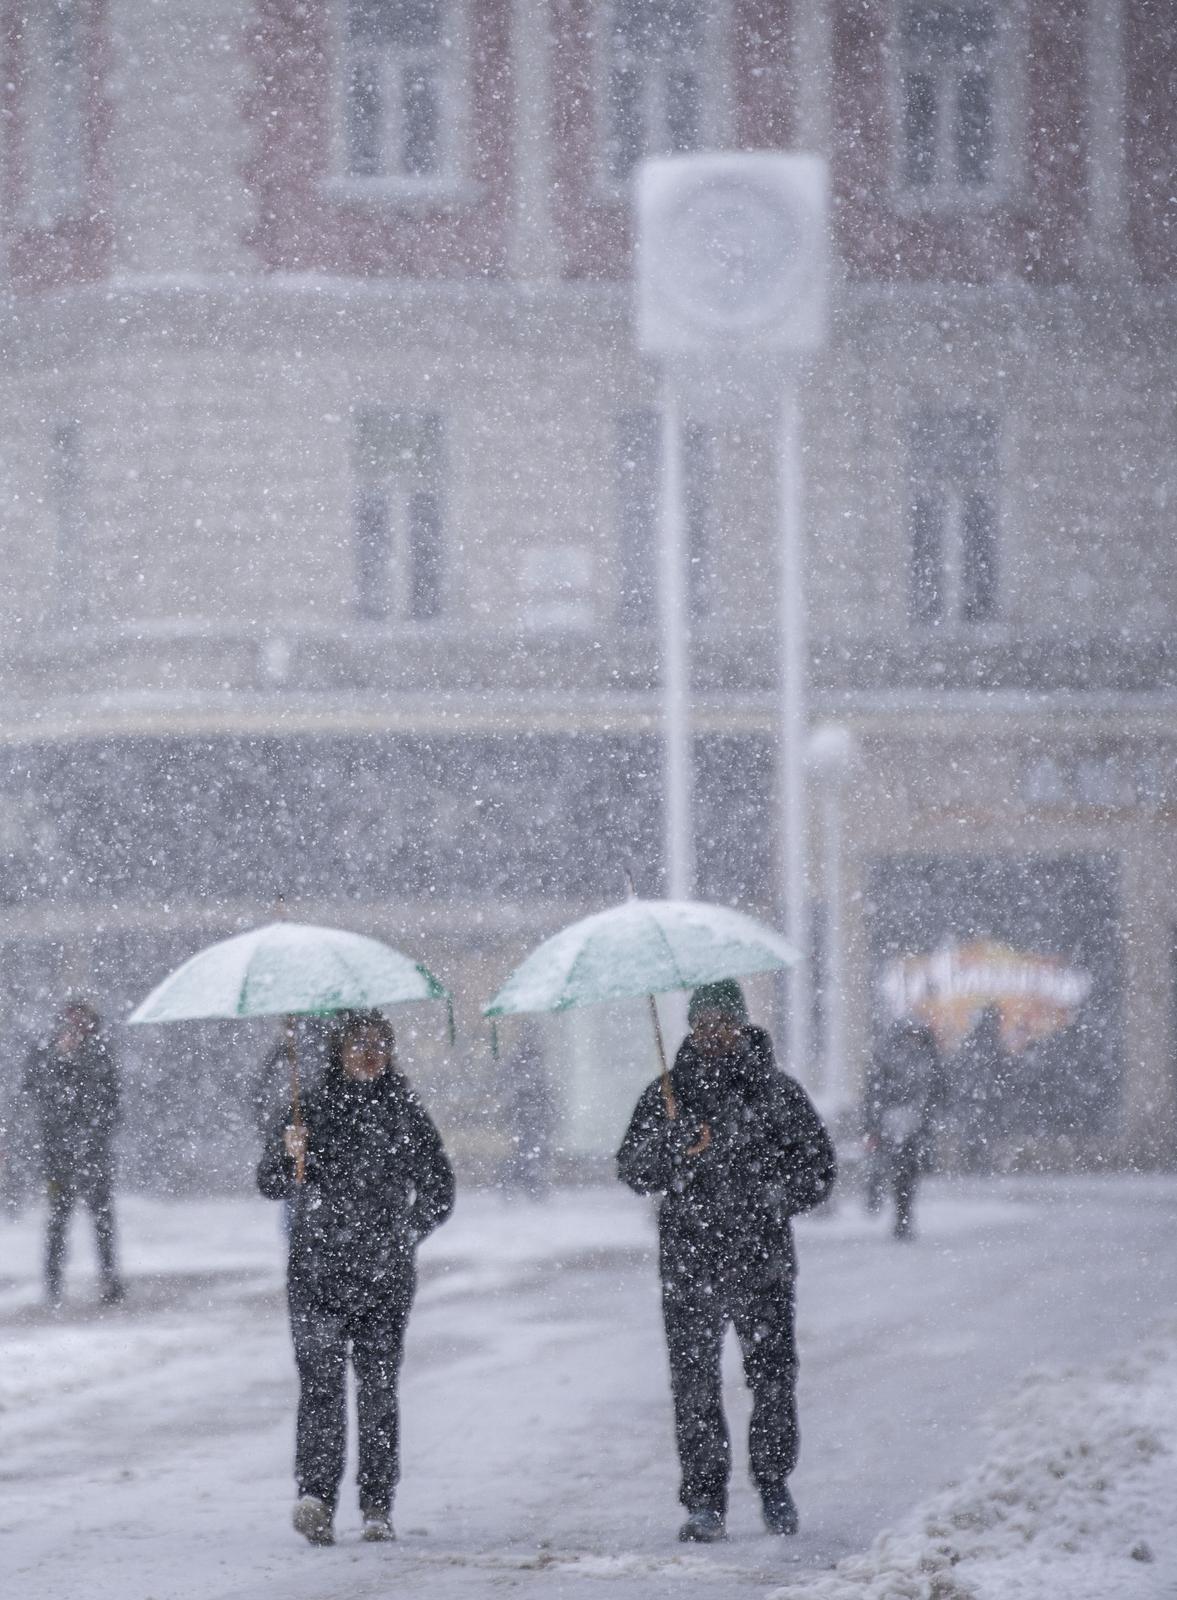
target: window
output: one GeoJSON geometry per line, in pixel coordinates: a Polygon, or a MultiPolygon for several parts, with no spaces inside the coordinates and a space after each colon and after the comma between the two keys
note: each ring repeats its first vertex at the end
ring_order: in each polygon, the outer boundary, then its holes
{"type": "Polygon", "coordinates": [[[910,607],[913,620],[927,625],[949,620],[975,625],[994,618],[998,599],[997,510],[997,431],[994,417],[966,409],[927,411],[916,418],[911,437],[908,514],[910,546],[910,607]]]}
{"type": "Polygon", "coordinates": [[[428,179],[441,175],[453,153],[447,146],[447,49],[445,0],[347,0],[344,48],[344,142],[346,174],[356,178],[428,179]]]}
{"type": "Polygon", "coordinates": [[[606,81],[606,129],[609,175],[620,184],[629,179],[637,162],[646,155],[687,152],[697,149],[703,141],[703,69],[706,9],[703,0],[612,0],[606,81]]]}
{"type": "Polygon", "coordinates": [[[440,417],[432,413],[403,413],[375,409],[360,412],[356,419],[354,528],[357,611],[363,616],[377,621],[396,616],[420,622],[435,619],[443,610],[443,500],[444,452],[440,417]]]}
{"type": "Polygon", "coordinates": [[[28,76],[23,145],[27,175],[27,204],[38,221],[51,223],[79,209],[85,189],[85,42],[78,0],[43,0],[43,4],[28,7],[22,20],[27,48],[28,76]]]}
{"type": "Polygon", "coordinates": [[[84,567],[81,482],[81,440],[79,424],[74,419],[58,422],[52,429],[49,444],[48,480],[50,506],[54,529],[54,578],[58,611],[67,620],[77,622],[84,618],[88,609],[84,567]]]}
{"type": "Polygon", "coordinates": [[[998,29],[993,6],[976,0],[912,0],[899,13],[899,173],[902,186],[912,196],[933,199],[965,198],[990,189],[996,180],[997,153],[995,93],[998,29]]]}
{"type": "MultiPolygon", "coordinates": [[[[650,407],[621,413],[616,432],[616,493],[620,580],[619,620],[624,627],[652,627],[657,615],[657,571],[662,499],[662,425],[660,413],[650,407]]],[[[714,439],[710,430],[690,422],[683,429],[682,460],[686,547],[688,564],[687,590],[692,620],[701,621],[711,614],[713,594],[713,564],[714,439]]]]}

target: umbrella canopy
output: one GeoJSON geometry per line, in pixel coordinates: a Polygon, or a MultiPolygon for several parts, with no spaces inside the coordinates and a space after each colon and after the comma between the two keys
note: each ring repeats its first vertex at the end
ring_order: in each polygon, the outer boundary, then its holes
{"type": "Polygon", "coordinates": [[[327,1014],[346,1009],[366,1009],[415,1000],[450,999],[445,988],[421,963],[372,938],[338,929],[282,921],[221,941],[196,954],[163,980],[130,1015],[130,1023],[303,1014],[327,1014]]]}
{"type": "Polygon", "coordinates": [[[605,1001],[635,998],[783,968],[800,959],[794,947],[765,925],[741,913],[705,902],[631,899],[616,907],[584,918],[548,939],[526,958],[482,1011],[489,1018],[526,1012],[555,1011],[605,1001]]]}

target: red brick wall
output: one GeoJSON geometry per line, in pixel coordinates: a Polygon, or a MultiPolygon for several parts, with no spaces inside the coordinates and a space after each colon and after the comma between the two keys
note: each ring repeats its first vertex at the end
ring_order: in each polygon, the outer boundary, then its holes
{"type": "Polygon", "coordinates": [[[1088,120],[1086,111],[1085,0],[1032,0],[1027,9],[1023,150],[1015,153],[1015,173],[1005,198],[973,209],[905,210],[895,199],[891,180],[895,133],[889,102],[888,29],[895,10],[888,0],[837,0],[832,19],[834,141],[833,166],[837,237],[842,255],[854,277],[892,280],[935,279],[982,283],[1010,274],[1044,282],[1067,281],[1080,269],[1079,247],[1087,217],[1088,120]]]}
{"type": "Polygon", "coordinates": [[[511,181],[512,93],[510,66],[510,0],[468,0],[471,39],[468,79],[468,142],[462,176],[474,191],[440,204],[332,196],[322,182],[331,176],[330,116],[336,76],[328,0],[256,0],[256,19],[249,42],[255,85],[245,104],[245,117],[253,132],[253,153],[245,174],[257,197],[259,220],[250,240],[268,270],[335,272],[360,276],[432,277],[501,274],[506,265],[511,181]]]}
{"type": "Polygon", "coordinates": [[[1139,270],[1147,283],[1171,281],[1177,273],[1177,6],[1172,0],[1125,0],[1124,47],[1126,96],[1129,109],[1126,136],[1129,231],[1139,270]]]}
{"type": "Polygon", "coordinates": [[[553,214],[561,248],[563,275],[572,279],[623,276],[629,268],[631,233],[628,206],[600,191],[598,176],[601,169],[593,37],[594,12],[600,10],[600,0],[551,0],[550,55],[553,214]]]}
{"type": "Polygon", "coordinates": [[[112,237],[111,184],[108,155],[111,114],[104,90],[109,58],[106,0],[81,0],[85,43],[83,193],[78,210],[44,227],[27,222],[28,168],[26,101],[28,62],[23,22],[31,0],[0,0],[0,82],[4,119],[4,146],[1,170],[9,271],[14,288],[23,291],[43,290],[99,278],[109,269],[112,237]]]}
{"type": "Polygon", "coordinates": [[[796,135],[795,95],[793,83],[793,0],[733,0],[732,66],[736,101],[736,143],[743,149],[789,149],[794,143],[796,135]]]}

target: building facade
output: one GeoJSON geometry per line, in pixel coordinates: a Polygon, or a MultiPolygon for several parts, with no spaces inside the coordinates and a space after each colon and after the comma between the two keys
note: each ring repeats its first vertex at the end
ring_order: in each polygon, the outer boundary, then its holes
{"type": "MultiPolygon", "coordinates": [[[[495,1159],[494,1082],[477,1007],[535,938],[621,894],[626,866],[657,893],[661,853],[656,557],[661,430],[658,378],[634,350],[629,183],[644,154],[716,148],[813,150],[829,158],[834,197],[832,338],[802,386],[812,718],[848,729],[856,757],[838,786],[813,774],[811,880],[820,997],[831,827],[841,844],[845,1081],[856,1081],[874,1036],[920,990],[951,1045],[974,1019],[995,961],[1005,972],[1009,1158],[1169,1160],[1177,1121],[1177,541],[1173,540],[1174,332],[1177,16],[1145,0],[174,0],[3,0],[0,686],[1,987],[10,1057],[67,985],[103,993],[114,1016],[197,943],[265,918],[280,895],[296,914],[407,940],[455,985],[465,1041],[451,1054],[418,1018],[415,1063],[470,1158],[495,1159]]],[[[774,915],[777,554],[772,430],[687,419],[687,485],[700,893],[774,915]]],[[[262,1045],[212,1028],[123,1041],[144,1105],[163,1103],[160,1060],[180,1064],[184,1118],[262,1045]]],[[[590,1154],[611,1137],[609,1116],[587,1104],[595,1056],[627,1055],[602,1022],[571,1039],[563,1141],[590,1154]]],[[[141,1170],[166,1168],[162,1135],[141,1170]]],[[[818,1050],[810,1082],[833,1089],[818,1050]]]]}

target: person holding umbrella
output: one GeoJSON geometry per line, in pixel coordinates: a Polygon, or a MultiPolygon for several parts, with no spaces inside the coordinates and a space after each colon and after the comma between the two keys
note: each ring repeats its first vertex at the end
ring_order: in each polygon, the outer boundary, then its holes
{"type": "Polygon", "coordinates": [[[688,1514],[678,1534],[681,1540],[707,1542],[724,1538],[731,1449],[722,1403],[721,1352],[726,1326],[734,1324],[753,1401],[749,1440],[751,1470],[769,1532],[795,1534],[799,1519],[788,1483],[800,1450],[795,1397],[797,1362],[794,1322],[795,1255],[790,1219],[823,1201],[835,1180],[834,1146],[802,1086],[775,1068],[770,1035],[750,1024],[740,984],[729,978],[695,988],[688,1005],[689,1030],[667,1079],[656,1080],[642,1093],[617,1156],[619,1178],[640,1195],[659,1194],[660,1277],[681,1479],[680,1499],[688,1514]]]}
{"type": "Polygon", "coordinates": [[[408,1316],[415,1291],[415,1248],[452,1211],[454,1178],[437,1130],[398,1069],[392,1027],[377,1010],[339,1013],[330,1039],[327,1066],[320,1083],[302,1098],[300,1118],[291,1110],[274,1123],[256,1173],[259,1189],[267,1198],[293,1200],[288,1270],[288,1302],[300,1389],[296,1440],[294,1528],[315,1546],[334,1543],[334,1514],[345,1462],[346,1378],[349,1355],[357,1392],[359,1497],[365,1540],[392,1540],[391,1505],[398,1474],[398,1380],[408,1316]]]}

